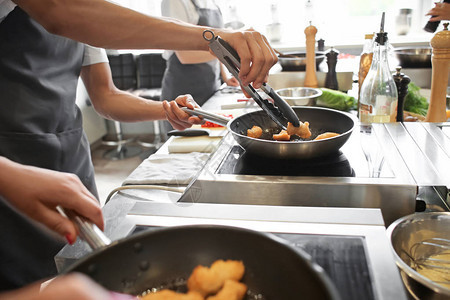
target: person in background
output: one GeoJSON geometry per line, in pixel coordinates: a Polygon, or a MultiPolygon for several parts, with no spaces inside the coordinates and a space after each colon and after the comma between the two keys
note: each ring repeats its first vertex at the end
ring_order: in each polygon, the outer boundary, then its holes
{"type": "MultiPolygon", "coordinates": [[[[203,105],[219,88],[221,84],[221,78],[228,86],[238,86],[239,82],[235,78],[228,75],[223,65],[219,62],[217,58],[208,51],[167,51],[162,55],[167,61],[167,66],[163,77],[161,97],[161,100],[170,99],[179,94],[191,94],[199,105],[203,105]]],[[[188,23],[216,28],[223,28],[223,18],[220,10],[213,0],[163,0],[161,4],[161,11],[163,16],[171,17],[188,23]]]]}
{"type": "Polygon", "coordinates": [[[435,21],[450,20],[450,4],[448,3],[435,3],[435,7],[430,10],[426,15],[432,16],[434,16],[428,20],[434,22],[435,21]]]}
{"type": "MultiPolygon", "coordinates": [[[[95,47],[114,49],[142,49],[146,48],[184,50],[208,50],[208,46],[201,33],[209,27],[195,26],[172,19],[151,17],[102,0],[0,0],[0,117],[0,156],[18,164],[73,174],[77,177],[91,194],[85,201],[80,200],[87,191],[77,189],[74,205],[78,211],[96,196],[93,168],[90,156],[89,144],[82,128],[82,116],[75,103],[75,93],[80,74],[96,111],[107,118],[127,122],[168,119],[174,128],[183,129],[202,122],[199,118],[192,117],[182,111],[179,106],[193,107],[197,105],[190,96],[181,96],[169,102],[149,101],[119,90],[113,84],[108,63],[104,59],[104,51],[95,47]]],[[[0,196],[0,239],[5,242],[0,243],[0,291],[16,289],[35,281],[55,275],[56,270],[53,258],[64,245],[63,241],[34,223],[7,202],[11,200],[12,191],[0,196]]],[[[256,32],[213,30],[233,46],[241,57],[240,77],[244,85],[253,82],[256,89],[266,80],[269,70],[277,60],[273,50],[262,35],[256,32]]],[[[42,187],[54,192],[53,204],[56,198],[68,192],[54,182],[47,182],[42,187]]],[[[70,243],[75,241],[67,227],[64,233],[70,243]]],[[[2,181],[9,174],[1,170],[2,181]]],[[[25,201],[19,194],[18,199],[11,202],[25,201]]],[[[46,206],[55,213],[53,205],[46,206]]]]}

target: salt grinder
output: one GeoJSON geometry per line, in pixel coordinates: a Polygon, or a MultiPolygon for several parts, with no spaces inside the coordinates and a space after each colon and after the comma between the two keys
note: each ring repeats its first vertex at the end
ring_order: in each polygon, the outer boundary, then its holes
{"type": "Polygon", "coordinates": [[[317,32],[317,28],[311,25],[306,27],[304,32],[306,36],[306,71],[304,85],[306,87],[318,88],[318,81],[316,75],[315,47],[315,36],[317,32]]]}
{"type": "Polygon", "coordinates": [[[443,23],[445,29],[435,34],[430,43],[432,50],[432,72],[431,91],[430,102],[427,115],[425,121],[428,122],[444,122],[447,120],[446,113],[446,94],[449,75],[450,59],[450,31],[448,31],[448,23],[443,23]]]}
{"type": "Polygon", "coordinates": [[[336,71],[337,59],[339,52],[332,47],[331,48],[326,54],[328,68],[328,72],[326,75],[325,83],[325,87],[330,89],[337,90],[338,90],[338,85],[336,71]]]}
{"type": "Polygon", "coordinates": [[[404,120],[403,111],[404,113],[404,104],[405,96],[407,95],[408,91],[408,85],[411,81],[411,80],[408,76],[403,73],[401,73],[401,67],[397,67],[396,69],[396,73],[393,74],[394,81],[397,87],[398,97],[397,112],[396,121],[399,122],[403,122],[404,120]]]}
{"type": "Polygon", "coordinates": [[[325,49],[325,40],[323,40],[322,38],[317,41],[318,45],[318,51],[323,52],[325,49]]]}

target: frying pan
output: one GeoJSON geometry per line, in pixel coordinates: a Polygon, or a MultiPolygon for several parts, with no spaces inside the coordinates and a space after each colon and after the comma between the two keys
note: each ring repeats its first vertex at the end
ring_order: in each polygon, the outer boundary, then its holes
{"type": "Polygon", "coordinates": [[[256,125],[260,127],[265,131],[271,131],[277,134],[280,130],[278,127],[268,116],[265,112],[261,110],[244,114],[232,120],[226,118],[202,111],[195,112],[186,108],[181,108],[185,111],[191,114],[201,115],[210,120],[225,126],[232,134],[237,143],[249,153],[260,156],[278,159],[308,159],[316,157],[325,156],[337,152],[346,142],[352,133],[355,123],[352,117],[347,113],[331,109],[319,107],[293,107],[294,111],[302,122],[309,121],[313,139],[319,134],[330,131],[341,134],[335,137],[316,141],[311,140],[279,141],[248,137],[246,131],[256,125]]]}
{"type": "Polygon", "coordinates": [[[109,290],[136,295],[152,288],[171,288],[181,292],[186,292],[184,284],[192,271],[199,264],[208,266],[218,259],[242,260],[246,269],[242,282],[248,286],[249,294],[245,299],[340,299],[339,293],[321,268],[312,262],[307,254],[287,244],[287,242],[271,234],[236,227],[212,225],[191,225],[149,230],[141,232],[93,252],[71,265],[65,272],[80,272],[86,274],[109,290]],[[262,298],[255,297],[262,294],[262,298]]]}

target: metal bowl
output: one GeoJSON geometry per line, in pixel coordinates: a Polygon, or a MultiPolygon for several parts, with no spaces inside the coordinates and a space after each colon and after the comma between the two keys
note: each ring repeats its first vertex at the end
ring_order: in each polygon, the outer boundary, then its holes
{"type": "MultiPolygon", "coordinates": [[[[286,52],[278,56],[278,59],[283,71],[306,71],[306,52],[286,52]]],[[[325,54],[322,52],[316,52],[315,54],[316,66],[316,70],[318,67],[325,57],[325,54]]]]}
{"type": "Polygon", "coordinates": [[[289,105],[294,106],[312,106],[316,105],[316,99],[322,95],[322,90],[317,88],[299,87],[291,87],[289,88],[280,89],[276,91],[289,105]]]}
{"type": "Polygon", "coordinates": [[[409,266],[413,264],[410,254],[411,247],[415,244],[430,238],[438,238],[450,239],[450,212],[428,212],[426,213],[417,213],[403,217],[397,220],[388,227],[387,233],[397,266],[399,267],[402,279],[407,289],[413,298],[422,300],[433,299],[450,299],[450,289],[444,287],[423,276],[409,266]]]}
{"type": "Polygon", "coordinates": [[[399,64],[402,68],[431,68],[431,62],[432,48],[428,47],[419,47],[409,48],[403,47],[394,49],[395,56],[398,60],[399,64]]]}

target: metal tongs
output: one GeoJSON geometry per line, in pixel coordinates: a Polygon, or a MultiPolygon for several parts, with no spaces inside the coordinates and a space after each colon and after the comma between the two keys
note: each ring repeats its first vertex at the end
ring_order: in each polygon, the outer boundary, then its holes
{"type": "Polygon", "coordinates": [[[296,127],[300,127],[300,122],[297,115],[288,103],[284,100],[265,82],[260,88],[269,96],[273,99],[274,103],[271,102],[261,97],[251,84],[244,86],[239,78],[240,58],[235,50],[224,40],[220,36],[216,36],[211,30],[205,30],[203,33],[203,38],[209,42],[209,47],[219,60],[219,61],[223,63],[229,71],[240,83],[243,88],[268,115],[277,125],[284,129],[287,127],[287,122],[291,122],[296,127]],[[211,35],[211,39],[207,37],[211,35]]]}

